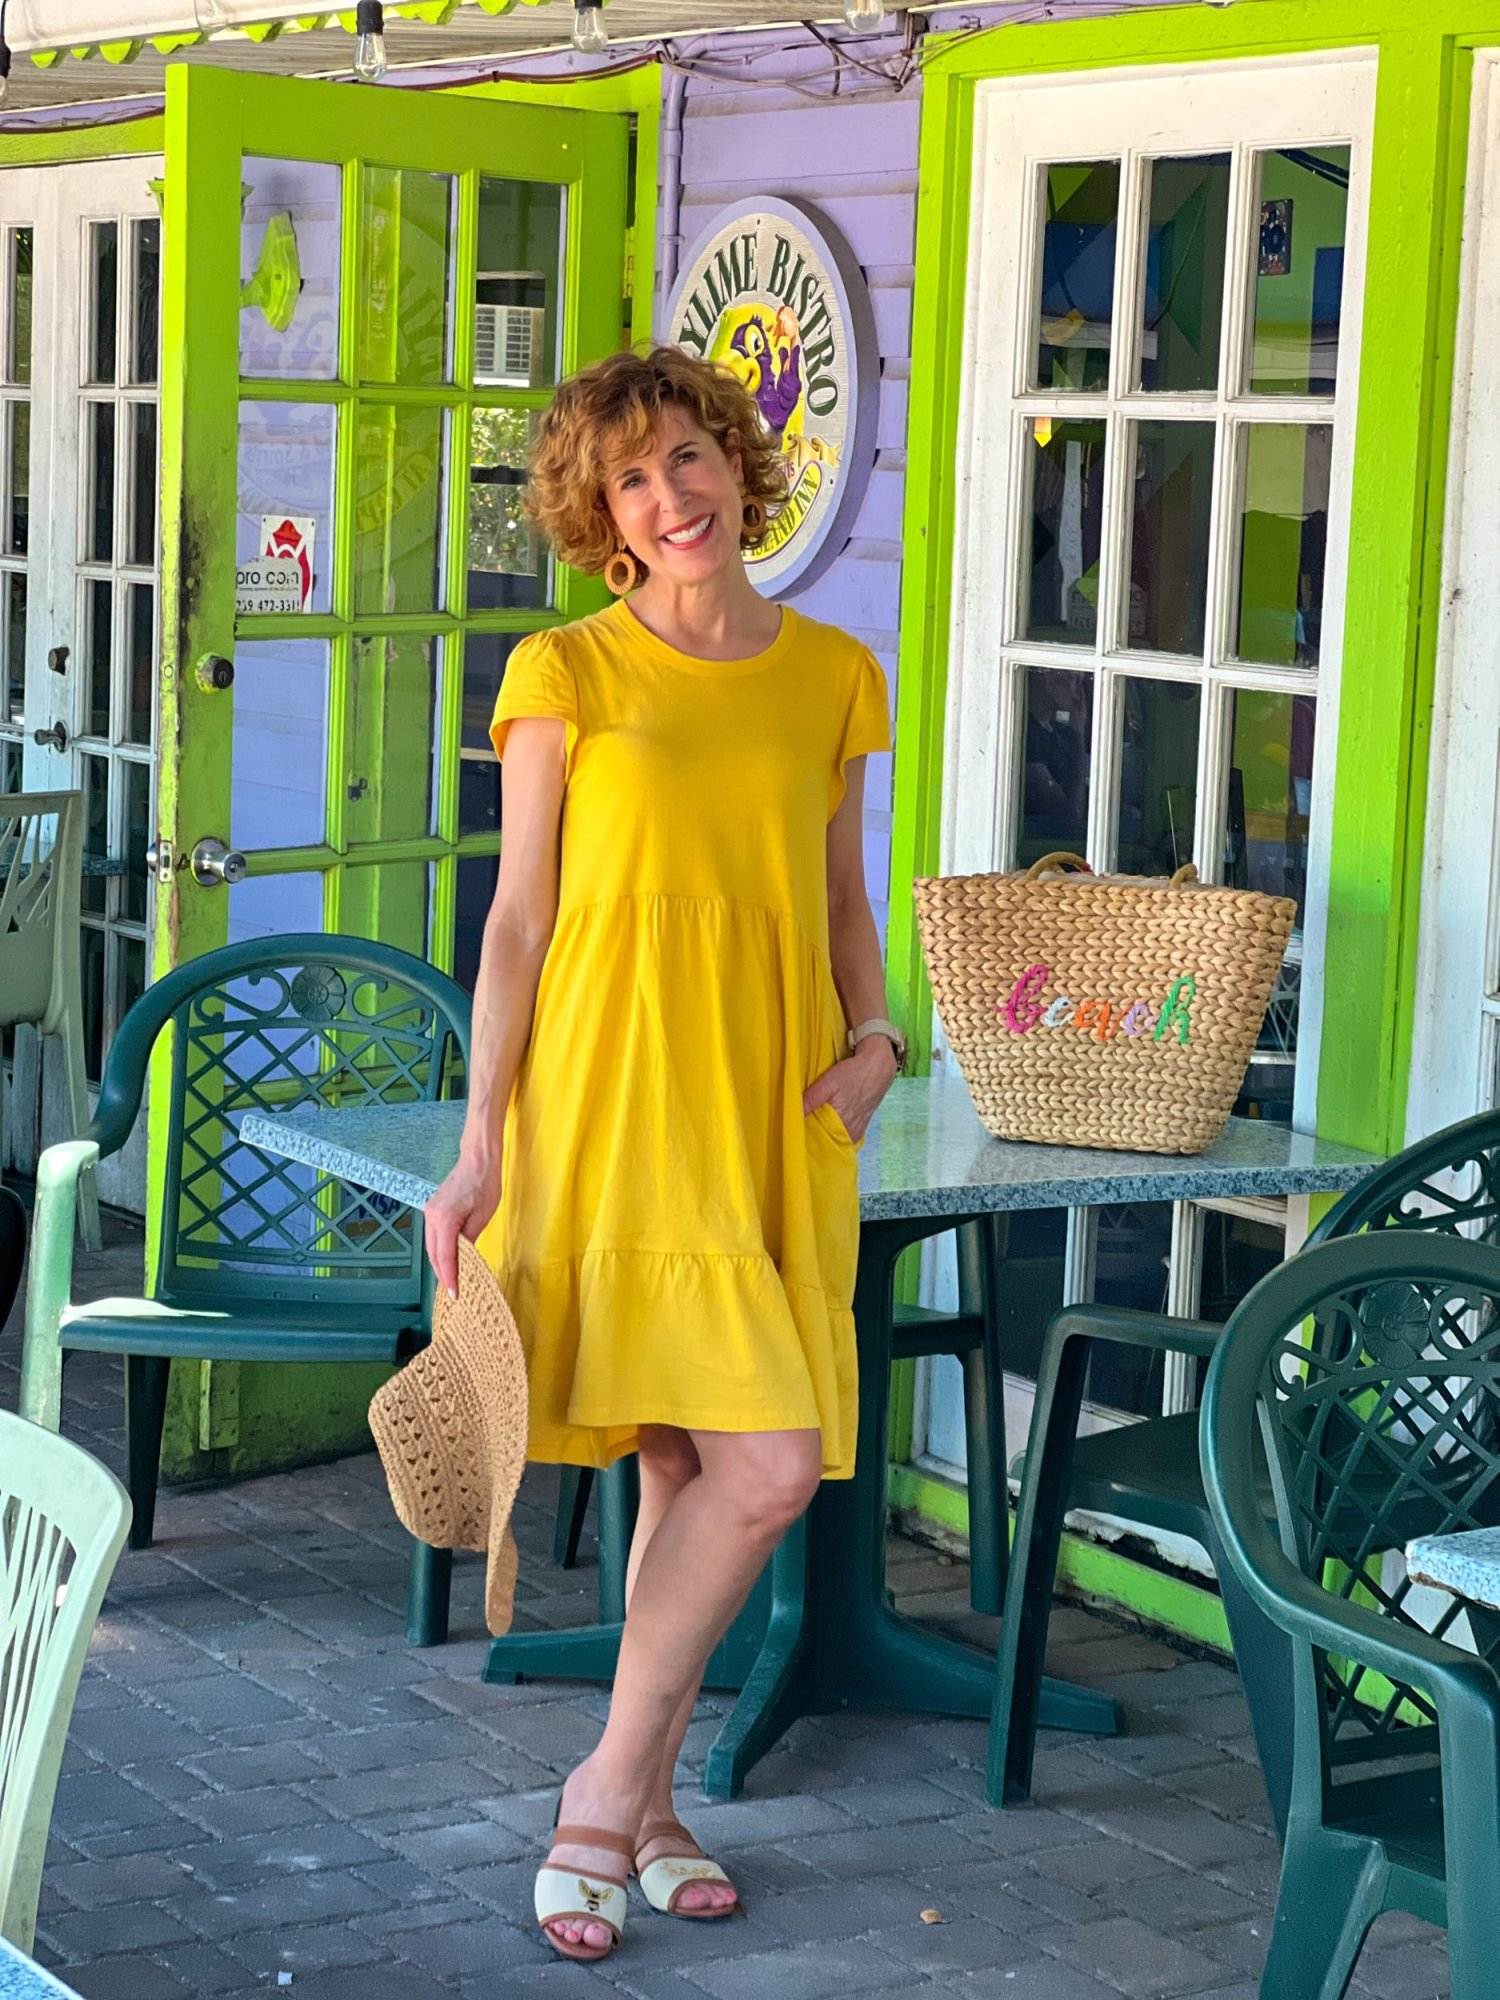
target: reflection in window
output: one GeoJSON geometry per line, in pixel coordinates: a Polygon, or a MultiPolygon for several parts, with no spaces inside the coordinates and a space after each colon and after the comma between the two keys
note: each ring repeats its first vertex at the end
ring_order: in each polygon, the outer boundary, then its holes
{"type": "Polygon", "coordinates": [[[474,339],[474,380],[480,386],[543,387],[557,382],[560,329],[559,273],[563,223],[563,191],[555,185],[485,178],[480,180],[474,339]]]}
{"type": "Polygon", "coordinates": [[[1218,381],[1230,166],[1230,154],[1197,158],[1156,160],[1150,167],[1149,219],[1141,334],[1140,386],[1147,390],[1181,392],[1211,391],[1218,381]]]}
{"type": "Polygon", "coordinates": [[[1017,849],[1018,864],[1023,867],[1053,850],[1084,851],[1087,838],[1094,686],[1091,675],[1034,668],[1024,670],[1026,713],[1023,734],[1022,820],[1017,849]]]}
{"type": "Polygon", "coordinates": [[[475,407],[471,416],[468,565],[470,610],[543,606],[549,598],[550,553],[527,520],[522,505],[529,453],[538,418],[531,412],[475,407]]]}
{"type": "Polygon", "coordinates": [[[33,232],[29,226],[11,231],[9,280],[10,290],[8,380],[15,383],[30,383],[32,368],[33,232]]]}
{"type": "Polygon", "coordinates": [[[118,224],[112,220],[90,224],[90,303],[89,370],[87,379],[92,383],[113,384],[116,376],[118,261],[118,224]]]}
{"type": "Polygon", "coordinates": [[[450,281],[450,240],[455,188],[451,176],[366,164],[361,175],[361,294],[359,306],[359,373],[364,381],[381,384],[432,385],[449,379],[448,333],[450,281]]]}
{"type": "Polygon", "coordinates": [[[470,633],[464,649],[459,782],[459,834],[497,832],[500,825],[500,768],[489,739],[489,727],[507,660],[524,635],[512,633],[470,633]]]}
{"type": "Polygon", "coordinates": [[[498,856],[480,855],[462,858],[457,863],[456,902],[453,962],[453,978],[471,994],[476,987],[484,926],[493,897],[498,874],[498,856]]]}
{"type": "Polygon", "coordinates": [[[1346,145],[1277,150],[1260,155],[1259,201],[1255,214],[1258,239],[1248,374],[1250,390],[1256,394],[1331,395],[1335,390],[1339,351],[1342,289],[1351,149],[1346,145]]]}
{"type": "Polygon", "coordinates": [[[1254,690],[1238,690],[1233,694],[1229,812],[1226,834],[1225,881],[1230,885],[1293,898],[1297,905],[1296,924],[1300,929],[1304,914],[1317,703],[1312,697],[1254,690]]]}
{"type": "Polygon", "coordinates": [[[1204,647],[1209,542],[1212,507],[1215,428],[1211,422],[1152,422],[1135,426],[1135,467],[1127,641],[1129,648],[1200,656],[1204,647]]]}
{"type": "Polygon", "coordinates": [[[1050,165],[1045,171],[1035,386],[1045,389],[1095,390],[1107,386],[1111,343],[1120,173],[1118,161],[1050,165]]]}
{"type": "MultiPolygon", "coordinates": [[[[1093,1302],[1161,1315],[1166,1312],[1173,1211],[1169,1203],[1105,1205],[1096,1214],[1093,1302]]],[[[1093,1342],[1085,1394],[1091,1404],[1135,1415],[1157,1414],[1161,1410],[1164,1358],[1161,1350],[1107,1341],[1093,1342]]]]}
{"type": "Polygon", "coordinates": [[[1235,652],[1240,659],[1275,665],[1317,667],[1320,657],[1332,445],[1332,426],[1258,425],[1245,432],[1235,652]]]}
{"type": "Polygon", "coordinates": [[[1030,425],[1031,508],[1029,557],[1025,571],[1030,585],[1022,630],[1027,639],[1091,645],[1097,633],[1106,426],[1102,418],[1073,421],[1037,418],[1030,425]]]}
{"type": "Polygon", "coordinates": [[[1122,683],[1123,698],[1118,846],[1118,866],[1125,873],[1167,875],[1193,859],[1197,756],[1202,691],[1194,684],[1129,678],[1122,683]]]}

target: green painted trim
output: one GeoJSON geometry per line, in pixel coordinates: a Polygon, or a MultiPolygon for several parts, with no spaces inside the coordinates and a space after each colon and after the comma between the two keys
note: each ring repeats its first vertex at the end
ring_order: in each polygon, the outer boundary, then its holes
{"type": "Polygon", "coordinates": [[[889,957],[892,990],[925,1054],[931,1009],[909,897],[893,887],[938,867],[957,424],[966,283],[975,87],[985,78],[1292,55],[1318,49],[1373,48],[1379,53],[1350,548],[1376,552],[1352,575],[1345,616],[1327,963],[1361,967],[1361,978],[1326,982],[1317,1126],[1329,1136],[1382,1151],[1401,1143],[1410,1066],[1428,742],[1439,598],[1448,396],[1451,386],[1468,113],[1466,44],[1500,41],[1500,7],[1478,0],[1494,27],[1475,26],[1473,0],[1435,0],[1416,23],[1404,0],[1266,0],[1232,9],[1182,7],[935,37],[926,45],[912,349],[923,356],[910,401],[889,957]]]}
{"type": "MultiPolygon", "coordinates": [[[[1092,1599],[1107,1601],[1189,1641],[1230,1653],[1231,1647],[1221,1601],[1215,1593],[1177,1576],[1138,1562],[1106,1545],[1068,1531],[1063,1535],[1058,1571],[1059,1582],[1092,1599]]],[[[892,1465],[889,1476],[889,1503],[966,1540],[969,1532],[968,1497],[964,1487],[907,1465],[892,1465]]]]}
{"type": "Polygon", "coordinates": [[[62,132],[0,133],[0,168],[71,163],[97,160],[160,155],[165,145],[165,119],[160,114],[116,125],[62,132]]]}

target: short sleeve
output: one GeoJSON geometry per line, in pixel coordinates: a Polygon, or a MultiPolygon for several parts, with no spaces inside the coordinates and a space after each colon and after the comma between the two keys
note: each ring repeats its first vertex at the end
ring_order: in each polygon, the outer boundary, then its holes
{"type": "Polygon", "coordinates": [[[830,815],[836,810],[845,793],[845,767],[852,758],[892,749],[887,681],[881,665],[867,649],[859,647],[856,654],[854,684],[838,750],[830,801],[830,815]]]}
{"type": "Polygon", "coordinates": [[[528,718],[557,718],[566,724],[566,767],[570,773],[579,732],[579,716],[575,682],[560,634],[550,630],[530,635],[515,648],[507,662],[490,724],[490,735],[497,757],[503,761],[511,721],[528,718]]]}

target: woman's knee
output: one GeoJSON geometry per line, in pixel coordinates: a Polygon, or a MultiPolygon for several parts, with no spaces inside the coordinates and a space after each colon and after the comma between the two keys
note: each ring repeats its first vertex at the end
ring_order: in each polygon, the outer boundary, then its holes
{"type": "Polygon", "coordinates": [[[714,1471],[721,1473],[724,1490],[749,1529],[777,1538],[805,1512],[815,1494],[821,1475],[821,1439],[817,1432],[791,1432],[726,1439],[727,1451],[714,1454],[714,1471]]]}

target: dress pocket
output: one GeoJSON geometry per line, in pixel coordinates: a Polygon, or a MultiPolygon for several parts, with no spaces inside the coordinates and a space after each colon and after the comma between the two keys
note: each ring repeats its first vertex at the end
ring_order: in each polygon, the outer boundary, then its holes
{"type": "Polygon", "coordinates": [[[829,1101],[816,1106],[809,1115],[832,1137],[849,1150],[857,1150],[857,1143],[847,1129],[835,1106],[829,1101]]]}

